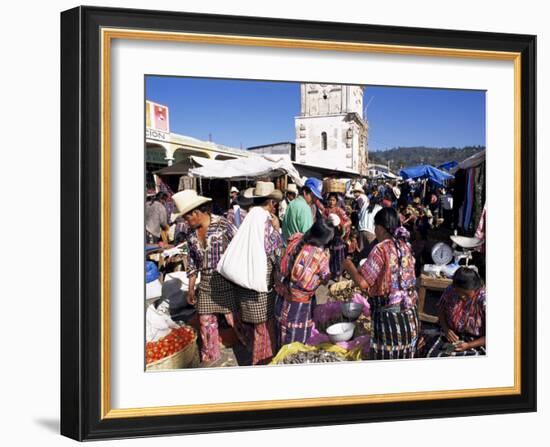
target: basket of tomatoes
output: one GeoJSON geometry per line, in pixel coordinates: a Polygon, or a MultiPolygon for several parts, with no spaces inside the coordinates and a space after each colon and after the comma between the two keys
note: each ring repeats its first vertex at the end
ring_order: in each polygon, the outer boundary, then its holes
{"type": "Polygon", "coordinates": [[[169,334],[155,342],[146,342],[146,370],[162,370],[188,368],[194,368],[199,366],[199,355],[197,343],[196,344],[197,336],[195,331],[191,326],[182,325],[181,327],[172,330],[169,334]]]}

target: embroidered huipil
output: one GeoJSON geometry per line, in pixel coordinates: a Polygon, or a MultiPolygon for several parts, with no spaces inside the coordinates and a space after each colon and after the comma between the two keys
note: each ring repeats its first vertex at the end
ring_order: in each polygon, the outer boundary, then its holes
{"type": "Polygon", "coordinates": [[[265,224],[264,237],[264,245],[267,257],[272,259],[273,262],[277,264],[280,258],[281,252],[284,242],[281,235],[280,231],[275,228],[272,223],[271,219],[267,219],[265,224]]]}
{"type": "Polygon", "coordinates": [[[188,276],[195,274],[199,271],[207,273],[212,273],[216,268],[218,263],[237,230],[235,226],[229,222],[226,218],[215,215],[211,215],[211,221],[206,233],[205,247],[203,247],[200,241],[196,230],[190,230],[187,236],[187,240],[189,251],[187,272],[188,276]]]}
{"type": "Polygon", "coordinates": [[[299,254],[295,258],[293,255],[296,247],[302,239],[303,235],[299,233],[294,235],[289,239],[287,249],[281,260],[281,281],[277,281],[276,288],[277,292],[286,299],[290,301],[303,302],[308,302],[314,294],[321,281],[325,281],[330,277],[329,256],[326,250],[308,244],[304,244],[299,254]],[[290,265],[291,259],[294,259],[294,264],[290,265]]]}
{"type": "Polygon", "coordinates": [[[442,295],[438,304],[439,308],[444,311],[449,328],[458,334],[465,334],[477,337],[485,336],[486,295],[485,287],[478,289],[473,299],[469,300],[464,300],[459,297],[452,286],[449,286],[442,295]]]}
{"type": "Polygon", "coordinates": [[[365,262],[359,270],[369,286],[368,291],[368,295],[372,297],[383,296],[389,296],[391,305],[403,304],[402,301],[405,297],[402,291],[406,291],[412,302],[404,303],[406,308],[410,307],[416,303],[417,295],[415,288],[416,283],[415,268],[415,260],[409,244],[401,240],[386,239],[378,244],[373,248],[365,262]],[[397,243],[401,253],[399,254],[396,245],[397,243]],[[401,257],[401,265],[398,264],[401,257]]]}

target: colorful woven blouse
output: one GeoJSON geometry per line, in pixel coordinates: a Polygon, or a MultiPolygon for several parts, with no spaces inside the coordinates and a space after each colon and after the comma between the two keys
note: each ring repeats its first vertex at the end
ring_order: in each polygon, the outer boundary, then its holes
{"type": "MultiPolygon", "coordinates": [[[[368,285],[368,295],[373,297],[378,296],[399,296],[399,291],[406,291],[412,301],[411,305],[415,304],[417,300],[415,268],[415,260],[410,247],[409,243],[402,240],[386,239],[376,245],[369,254],[368,258],[360,268],[359,272],[364,278],[368,285]]],[[[392,305],[400,304],[400,300],[405,297],[399,297],[391,302],[392,305]]]]}
{"type": "Polygon", "coordinates": [[[192,275],[199,271],[209,273],[213,272],[217,267],[218,263],[237,230],[235,226],[229,222],[226,218],[215,215],[211,215],[211,221],[206,234],[205,247],[201,244],[196,230],[190,230],[187,236],[187,241],[189,250],[187,274],[192,275]]]}
{"type": "Polygon", "coordinates": [[[329,255],[326,250],[307,244],[303,245],[300,252],[295,258],[293,255],[297,246],[302,240],[303,234],[298,233],[289,238],[287,249],[281,260],[281,277],[276,285],[276,289],[279,294],[289,301],[304,302],[308,302],[313,296],[320,283],[330,278],[329,255]],[[295,259],[293,265],[290,265],[291,258],[295,259]]]}
{"type": "Polygon", "coordinates": [[[477,337],[485,335],[486,297],[486,291],[484,287],[478,289],[473,299],[469,300],[461,299],[456,293],[453,287],[449,286],[442,295],[438,304],[439,308],[443,310],[450,329],[459,334],[465,334],[477,337]]]}

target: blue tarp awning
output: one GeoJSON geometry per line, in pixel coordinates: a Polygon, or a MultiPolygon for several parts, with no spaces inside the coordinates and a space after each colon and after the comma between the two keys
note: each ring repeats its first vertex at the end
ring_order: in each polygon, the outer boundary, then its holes
{"type": "Polygon", "coordinates": [[[434,167],[430,165],[420,165],[418,166],[411,167],[400,170],[400,174],[403,179],[416,179],[420,178],[427,179],[431,181],[440,186],[444,186],[444,182],[454,178],[454,176],[448,173],[434,167]]]}
{"type": "Polygon", "coordinates": [[[449,171],[453,168],[457,166],[458,166],[458,162],[454,161],[450,161],[437,166],[438,169],[449,171]]]}

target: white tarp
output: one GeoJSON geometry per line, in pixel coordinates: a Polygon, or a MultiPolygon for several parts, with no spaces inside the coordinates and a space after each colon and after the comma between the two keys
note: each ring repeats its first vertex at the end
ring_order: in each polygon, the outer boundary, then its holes
{"type": "Polygon", "coordinates": [[[401,179],[401,177],[389,172],[382,172],[373,177],[373,179],[392,179],[394,180],[401,179]]]}
{"type": "Polygon", "coordinates": [[[298,172],[289,160],[282,158],[274,158],[266,156],[256,156],[245,158],[240,158],[229,160],[214,160],[196,156],[191,156],[192,161],[201,167],[189,169],[189,175],[193,177],[212,178],[219,178],[235,180],[244,180],[262,177],[276,177],[286,174],[290,176],[295,184],[303,187],[303,183],[298,172]]]}

